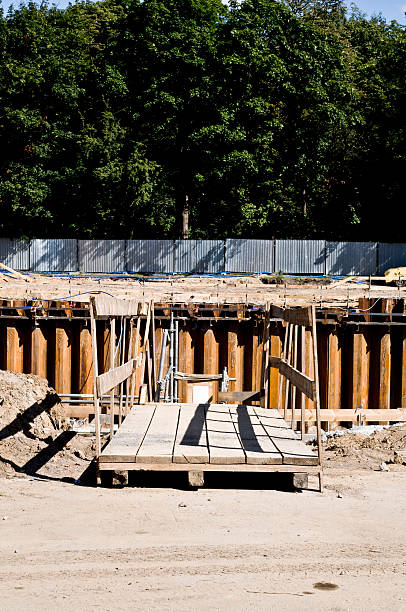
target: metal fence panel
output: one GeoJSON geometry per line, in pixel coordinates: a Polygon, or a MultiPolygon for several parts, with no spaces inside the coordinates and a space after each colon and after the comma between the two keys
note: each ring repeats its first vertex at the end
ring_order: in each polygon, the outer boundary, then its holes
{"type": "Polygon", "coordinates": [[[118,273],[125,270],[125,240],[79,240],[79,269],[84,272],[105,273],[118,273]]]}
{"type": "Polygon", "coordinates": [[[33,239],[30,245],[30,269],[33,271],[53,272],[68,271],[78,271],[77,240],[73,239],[33,239]]]}
{"type": "Polygon", "coordinates": [[[204,273],[219,273],[224,272],[224,241],[220,240],[177,240],[175,246],[175,269],[177,272],[201,274],[204,273]]]}
{"type": "Polygon", "coordinates": [[[342,275],[356,275],[367,276],[376,274],[377,246],[377,242],[326,242],[326,270],[327,274],[342,275]]]}
{"type": "Polygon", "coordinates": [[[131,272],[144,273],[174,273],[174,240],[128,240],[126,256],[127,262],[127,270],[131,272]]]}
{"type": "Polygon", "coordinates": [[[387,269],[398,267],[406,267],[406,244],[400,243],[395,244],[387,243],[379,243],[378,248],[378,274],[383,275],[387,269]]]}
{"type": "Polygon", "coordinates": [[[267,272],[274,273],[274,240],[244,239],[227,239],[225,249],[225,271],[235,273],[263,273],[267,272]]]}
{"type": "Polygon", "coordinates": [[[275,272],[289,273],[294,274],[325,274],[325,240],[276,240],[275,249],[275,272]]]}
{"type": "Polygon", "coordinates": [[[20,240],[14,240],[6,238],[0,238],[0,262],[16,270],[29,270],[30,266],[30,243],[20,240]]]}

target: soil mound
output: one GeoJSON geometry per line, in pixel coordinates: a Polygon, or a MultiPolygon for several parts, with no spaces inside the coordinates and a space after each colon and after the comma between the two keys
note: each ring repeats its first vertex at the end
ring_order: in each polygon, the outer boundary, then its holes
{"type": "Polygon", "coordinates": [[[380,462],[385,462],[391,464],[395,463],[395,451],[404,451],[406,448],[406,426],[402,425],[375,431],[371,435],[359,434],[346,434],[328,439],[324,445],[327,460],[338,461],[344,461],[349,465],[353,463],[361,467],[375,469],[379,469],[380,462]]]}
{"type": "MultiPolygon", "coordinates": [[[[0,476],[10,477],[18,473],[42,476],[58,476],[62,470],[66,476],[70,475],[72,464],[78,464],[78,453],[84,460],[86,454],[83,449],[79,452],[77,448],[72,447],[73,432],[69,431],[70,423],[66,417],[58,396],[45,379],[35,375],[17,373],[0,370],[0,476]]],[[[88,441],[81,440],[78,444],[90,446],[88,441]]]]}

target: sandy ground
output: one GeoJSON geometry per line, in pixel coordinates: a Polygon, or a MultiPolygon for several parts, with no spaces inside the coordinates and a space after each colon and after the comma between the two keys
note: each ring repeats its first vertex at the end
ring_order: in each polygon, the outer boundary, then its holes
{"type": "Polygon", "coordinates": [[[331,282],[327,280],[318,281],[286,279],[279,285],[263,283],[260,275],[249,277],[168,277],[167,279],[147,277],[143,279],[115,277],[114,279],[95,275],[87,278],[48,276],[43,276],[36,274],[25,274],[23,279],[0,277],[0,299],[50,300],[76,296],[75,301],[88,301],[88,292],[104,291],[116,297],[148,300],[153,299],[157,302],[180,303],[248,303],[262,305],[267,301],[284,306],[314,303],[321,307],[330,305],[357,307],[359,297],[378,298],[406,298],[406,289],[387,286],[376,279],[371,287],[365,278],[347,282],[340,280],[331,282]]]}
{"type": "MultiPolygon", "coordinates": [[[[325,442],[325,492],[294,490],[290,475],[254,474],[207,474],[205,488],[189,490],[185,473],[132,473],[128,487],[95,488],[93,435],[74,434],[58,416],[58,399],[45,380],[35,376],[0,371],[0,609],[7,612],[100,610],[105,611],[137,610],[184,611],[337,611],[406,610],[406,466],[395,462],[395,451],[406,449],[406,427],[379,431],[370,436],[348,434],[325,442]],[[384,460],[389,471],[378,470],[384,460]]],[[[315,488],[317,481],[313,476],[309,484],[315,488]]]]}
{"type": "Polygon", "coordinates": [[[343,611],[406,610],[406,557],[405,553],[406,467],[390,473],[369,470],[327,469],[325,494],[312,491],[296,492],[289,488],[287,480],[266,475],[212,475],[204,489],[187,490],[185,475],[145,477],[131,486],[111,489],[80,486],[55,480],[38,480],[22,475],[9,479],[0,479],[0,579],[1,609],[6,611],[73,610],[265,611],[304,610],[343,611]],[[330,583],[330,590],[321,590],[317,583],[330,583]]]}

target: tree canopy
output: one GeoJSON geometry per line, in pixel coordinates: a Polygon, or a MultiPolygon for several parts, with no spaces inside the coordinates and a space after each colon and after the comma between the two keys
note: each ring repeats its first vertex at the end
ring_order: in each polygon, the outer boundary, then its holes
{"type": "Polygon", "coordinates": [[[12,237],[178,238],[182,211],[187,196],[190,210],[190,238],[250,237],[310,238],[405,241],[400,222],[406,185],[406,29],[378,18],[368,19],[355,9],[350,14],[340,0],[232,0],[226,5],[219,0],[104,0],[97,2],[78,2],[63,10],[45,3],[21,5],[0,16],[0,235],[12,237]]]}

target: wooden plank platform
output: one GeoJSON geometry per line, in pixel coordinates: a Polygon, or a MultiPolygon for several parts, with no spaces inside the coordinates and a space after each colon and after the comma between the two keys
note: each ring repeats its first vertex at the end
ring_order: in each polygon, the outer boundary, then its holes
{"type": "Polygon", "coordinates": [[[319,471],[319,463],[317,455],[301,441],[299,437],[288,425],[277,410],[265,409],[256,406],[215,404],[205,405],[155,403],[135,406],[124,420],[114,437],[103,450],[99,458],[99,469],[104,470],[124,469],[161,470],[201,470],[266,471],[319,471]]]}

